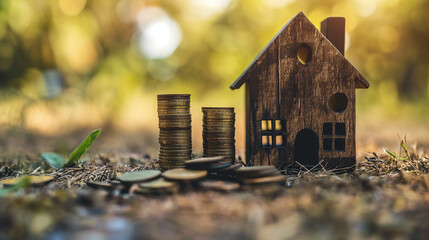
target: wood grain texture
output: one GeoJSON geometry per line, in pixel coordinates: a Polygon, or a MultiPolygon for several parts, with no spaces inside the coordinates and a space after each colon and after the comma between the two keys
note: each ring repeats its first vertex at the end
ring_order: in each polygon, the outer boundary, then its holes
{"type": "Polygon", "coordinates": [[[345,18],[341,17],[330,17],[321,22],[321,31],[324,36],[335,46],[342,55],[344,55],[345,45],[345,18]]]}
{"type": "MultiPolygon", "coordinates": [[[[309,21],[306,17],[306,16],[301,12],[298,14],[287,23],[280,31],[262,51],[253,61],[249,66],[234,82],[230,87],[232,90],[237,89],[238,89],[245,83],[250,79],[250,72],[254,72],[252,70],[256,67],[256,63],[262,58],[262,56],[271,45],[279,36],[285,32],[285,31],[291,24],[301,20],[303,17],[308,21],[309,21]]],[[[356,73],[355,84],[355,88],[368,88],[370,84],[369,83],[349,62],[345,59],[347,62],[353,69],[356,73]]]]}
{"type": "MultiPolygon", "coordinates": [[[[251,165],[274,165],[279,168],[284,168],[296,165],[294,161],[294,145],[296,136],[300,130],[307,129],[312,130],[319,138],[318,157],[327,168],[349,167],[354,165],[356,153],[355,144],[355,88],[360,81],[361,86],[370,86],[360,74],[309,20],[301,12],[290,22],[283,29],[271,42],[242,76],[242,81],[246,82],[246,160],[251,165]],[[323,151],[323,123],[344,123],[346,128],[345,143],[345,151],[323,151]],[[262,132],[261,120],[281,120],[285,124],[284,147],[262,148],[262,135],[267,133],[262,132]],[[340,113],[335,112],[329,108],[328,103],[330,97],[336,93],[342,93],[346,95],[348,100],[346,109],[340,113]],[[300,63],[297,57],[297,49],[303,45],[308,46],[311,50],[310,62],[306,64],[300,63]]],[[[241,84],[239,79],[235,84],[235,88],[241,84]]]]}

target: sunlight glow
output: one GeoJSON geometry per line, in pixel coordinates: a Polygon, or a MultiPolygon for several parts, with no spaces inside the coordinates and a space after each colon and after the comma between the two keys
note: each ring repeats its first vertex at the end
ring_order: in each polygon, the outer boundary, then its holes
{"type": "Polygon", "coordinates": [[[161,9],[156,7],[149,7],[141,10],[139,14],[138,20],[140,30],[139,43],[140,50],[144,56],[150,59],[162,59],[167,58],[172,55],[179,45],[182,39],[182,32],[180,26],[161,9]]]}
{"type": "Polygon", "coordinates": [[[74,16],[79,14],[84,8],[86,4],[86,0],[60,0],[59,3],[60,10],[66,15],[70,16],[74,16]]]}
{"type": "Polygon", "coordinates": [[[350,44],[350,36],[348,32],[346,30],[345,35],[345,47],[344,52],[347,52],[348,48],[349,50],[350,44]]]}
{"type": "Polygon", "coordinates": [[[219,14],[223,12],[227,9],[231,2],[231,0],[190,0],[189,3],[190,11],[195,14],[202,17],[211,17],[211,16],[219,14]]]}
{"type": "Polygon", "coordinates": [[[294,2],[297,0],[264,0],[264,2],[268,7],[273,8],[280,8],[286,6],[286,5],[294,2]]]}
{"type": "Polygon", "coordinates": [[[367,17],[371,15],[375,12],[377,5],[377,0],[355,0],[355,7],[356,11],[359,15],[363,17],[367,17]]]}
{"type": "Polygon", "coordinates": [[[393,27],[389,26],[384,26],[379,28],[378,33],[378,38],[379,46],[382,51],[386,53],[389,53],[394,51],[398,48],[399,44],[399,35],[397,31],[393,27]]]}

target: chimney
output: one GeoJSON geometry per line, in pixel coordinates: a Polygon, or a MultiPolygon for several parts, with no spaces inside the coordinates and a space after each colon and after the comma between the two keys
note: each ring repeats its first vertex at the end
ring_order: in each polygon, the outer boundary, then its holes
{"type": "Polygon", "coordinates": [[[324,36],[337,48],[342,55],[344,55],[345,35],[345,18],[341,17],[329,17],[324,20],[321,24],[321,31],[324,36]]]}

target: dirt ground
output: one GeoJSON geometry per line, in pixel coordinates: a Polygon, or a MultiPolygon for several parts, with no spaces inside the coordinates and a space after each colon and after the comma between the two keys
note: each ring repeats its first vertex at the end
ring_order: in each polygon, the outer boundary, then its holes
{"type": "Polygon", "coordinates": [[[3,138],[3,147],[13,144],[21,148],[28,147],[27,151],[4,151],[0,156],[0,179],[26,175],[39,175],[46,174],[54,176],[55,180],[46,186],[21,189],[0,197],[0,239],[191,239],[426,239],[429,234],[429,160],[422,151],[410,149],[408,154],[403,152],[401,156],[408,156],[407,160],[395,159],[383,152],[360,154],[356,171],[351,174],[335,175],[328,172],[302,172],[297,175],[288,175],[288,181],[279,189],[271,189],[265,186],[244,188],[239,191],[227,193],[205,190],[197,186],[183,188],[180,193],[169,195],[137,195],[115,191],[95,190],[87,187],[85,181],[114,179],[121,173],[138,169],[159,169],[150,139],[157,139],[148,135],[146,140],[131,136],[122,137],[132,144],[109,142],[108,138],[95,144],[89,155],[92,159],[83,166],[55,171],[39,158],[41,149],[67,153],[77,141],[85,136],[87,130],[72,137],[59,139],[49,138],[44,139],[16,131],[12,134],[24,134],[7,144],[3,138]],[[102,153],[110,143],[114,148],[123,150],[116,153],[102,153]],[[138,143],[147,142],[147,146],[138,143]]]}

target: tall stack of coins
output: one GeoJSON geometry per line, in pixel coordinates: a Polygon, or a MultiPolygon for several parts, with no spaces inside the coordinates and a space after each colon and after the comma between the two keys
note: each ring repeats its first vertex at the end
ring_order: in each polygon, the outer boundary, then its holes
{"type": "Polygon", "coordinates": [[[185,160],[191,159],[192,151],[191,125],[190,102],[190,94],[166,94],[164,95],[158,95],[158,110],[160,134],[159,137],[160,146],[159,161],[160,166],[163,171],[174,168],[183,167],[185,160]]]}
{"type": "Polygon", "coordinates": [[[212,108],[202,107],[203,117],[203,156],[205,157],[224,156],[226,160],[233,162],[235,161],[235,117],[234,108],[212,108]]]}

